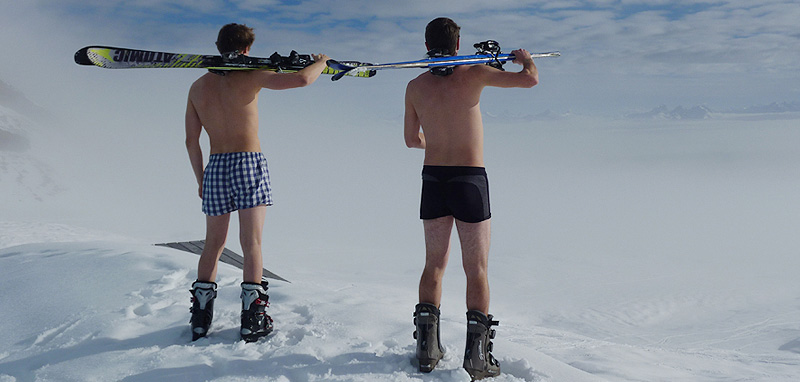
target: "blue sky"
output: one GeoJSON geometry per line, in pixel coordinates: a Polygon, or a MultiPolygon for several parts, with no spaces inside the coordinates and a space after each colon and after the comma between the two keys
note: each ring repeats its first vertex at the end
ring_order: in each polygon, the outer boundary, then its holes
{"type": "MultiPolygon", "coordinates": [[[[558,113],[616,114],[653,108],[660,105],[677,106],[706,105],[716,109],[735,108],[800,99],[800,6],[794,1],[667,1],[663,0],[551,1],[440,1],[416,0],[400,2],[367,0],[334,1],[180,0],[72,0],[50,1],[36,0],[0,4],[4,29],[21,28],[31,33],[8,34],[0,39],[0,48],[7,52],[36,44],[63,49],[62,54],[88,44],[119,45],[146,49],[214,53],[213,41],[220,26],[228,22],[242,22],[256,28],[257,38],[253,55],[296,50],[302,53],[323,52],[335,58],[377,62],[387,62],[420,58],[424,53],[422,37],[425,24],[434,17],[447,15],[462,25],[462,53],[468,53],[472,43],[488,39],[498,40],[506,52],[519,47],[534,51],[561,50],[562,58],[537,60],[542,84],[533,91],[535,103],[519,102],[520,92],[500,93],[489,105],[505,113],[501,106],[534,114],[548,110],[558,113]]],[[[419,72],[412,69],[401,73],[381,73],[370,81],[376,92],[394,92],[419,72]]],[[[0,69],[0,76],[13,77],[13,66],[0,69]]],[[[20,79],[20,88],[31,80],[20,79]]]]}

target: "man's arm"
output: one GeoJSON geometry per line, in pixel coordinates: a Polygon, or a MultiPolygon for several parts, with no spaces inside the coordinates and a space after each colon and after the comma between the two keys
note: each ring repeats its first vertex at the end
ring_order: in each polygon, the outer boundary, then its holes
{"type": "Polygon", "coordinates": [[[404,131],[405,142],[408,148],[415,148],[426,149],[426,144],[424,134],[420,130],[421,127],[419,118],[413,105],[411,93],[411,85],[410,82],[406,90],[405,99],[404,131]]]}
{"type": "Polygon", "coordinates": [[[185,143],[192,168],[198,183],[198,194],[202,199],[202,186],[204,169],[203,166],[203,156],[202,149],[200,145],[200,138],[202,130],[202,124],[190,97],[187,102],[187,106],[185,118],[185,126],[186,136],[185,143]]]}
{"type": "Polygon", "coordinates": [[[515,87],[526,88],[530,88],[538,84],[538,71],[529,52],[524,49],[519,49],[511,52],[515,57],[513,63],[522,65],[522,69],[518,72],[506,72],[492,68],[487,65],[477,65],[472,68],[479,68],[485,79],[484,83],[489,86],[508,88],[515,87]]]}
{"type": "Polygon", "coordinates": [[[263,71],[259,72],[260,84],[262,88],[267,88],[273,90],[282,90],[307,86],[315,82],[327,65],[328,56],[323,54],[317,55],[313,55],[314,63],[294,73],[277,73],[269,71],[263,71]]]}

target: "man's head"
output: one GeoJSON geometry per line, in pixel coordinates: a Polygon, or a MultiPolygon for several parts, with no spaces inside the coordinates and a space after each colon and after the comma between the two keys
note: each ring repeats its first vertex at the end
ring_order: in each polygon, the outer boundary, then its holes
{"type": "Polygon", "coordinates": [[[455,55],[459,47],[460,31],[460,27],[451,19],[445,17],[441,17],[433,20],[427,25],[425,33],[426,47],[430,50],[438,49],[446,52],[450,55],[455,55]]]}
{"type": "Polygon", "coordinates": [[[231,23],[222,27],[219,32],[216,44],[218,49],[221,54],[237,51],[241,53],[247,52],[254,41],[255,35],[252,28],[242,24],[231,23]]]}

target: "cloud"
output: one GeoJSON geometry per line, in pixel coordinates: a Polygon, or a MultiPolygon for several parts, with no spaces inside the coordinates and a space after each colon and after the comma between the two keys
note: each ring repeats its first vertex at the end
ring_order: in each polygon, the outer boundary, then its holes
{"type": "MultiPolygon", "coordinates": [[[[501,0],[489,3],[477,0],[436,2],[413,0],[401,3],[369,0],[334,1],[178,0],[87,0],[38,1],[0,6],[0,21],[14,29],[27,24],[44,26],[30,37],[0,37],[4,49],[24,47],[48,38],[65,41],[79,41],[76,45],[99,43],[164,50],[214,53],[212,42],[221,24],[241,21],[257,29],[256,51],[268,55],[275,51],[324,52],[337,58],[376,62],[388,62],[419,58],[424,54],[423,31],[428,21],[437,16],[450,16],[462,26],[462,53],[470,52],[472,43],[489,39],[499,40],[505,52],[521,47],[534,51],[561,50],[562,58],[538,60],[542,82],[535,92],[548,91],[548,96],[536,101],[543,109],[533,112],[616,108],[630,103],[633,109],[654,107],[639,103],[674,104],[679,96],[696,97],[685,102],[691,104],[760,104],[796,98],[800,90],[800,34],[796,27],[800,9],[794,1],[768,0],[755,3],[743,0],[711,1],[574,0],[546,1],[501,0]],[[646,88],[653,93],[645,97],[639,96],[646,88]],[[589,96],[599,92],[606,96],[601,98],[589,96]],[[736,94],[746,87],[749,94],[736,94]]],[[[376,89],[383,84],[375,80],[376,89]]]]}
{"type": "Polygon", "coordinates": [[[56,17],[66,17],[91,23],[101,30],[125,29],[119,35],[132,41],[181,40],[192,39],[175,26],[202,26],[206,32],[225,23],[242,19],[261,29],[280,35],[288,32],[307,39],[322,38],[330,46],[366,41],[361,49],[383,46],[397,47],[404,53],[419,50],[415,45],[402,48],[419,39],[425,24],[435,16],[449,15],[462,25],[465,37],[480,41],[493,38],[508,46],[561,46],[575,58],[578,65],[601,62],[603,70],[618,68],[626,73],[659,74],[703,73],[724,71],[741,73],[756,69],[769,71],[796,70],[800,67],[800,35],[796,28],[796,20],[800,19],[800,8],[793,2],[771,0],[754,5],[744,1],[706,2],[684,1],[525,1],[503,0],[490,3],[476,0],[431,2],[426,0],[410,0],[399,6],[394,2],[377,2],[372,0],[330,1],[266,1],[242,0],[226,2],[207,0],[194,1],[188,0],[87,1],[65,0],[57,3],[35,2],[37,9],[56,17]]]}

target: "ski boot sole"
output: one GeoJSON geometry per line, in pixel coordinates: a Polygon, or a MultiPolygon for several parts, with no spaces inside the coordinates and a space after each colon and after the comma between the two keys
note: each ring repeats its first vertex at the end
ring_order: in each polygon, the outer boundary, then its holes
{"type": "Polygon", "coordinates": [[[470,376],[472,381],[480,380],[489,377],[495,377],[501,374],[498,372],[493,372],[489,370],[482,370],[467,368],[465,366],[464,370],[465,369],[470,376]]]}
{"type": "Polygon", "coordinates": [[[250,343],[258,341],[261,338],[268,336],[271,332],[270,330],[269,332],[261,333],[255,333],[246,335],[242,334],[241,337],[246,343],[250,343]]]}

